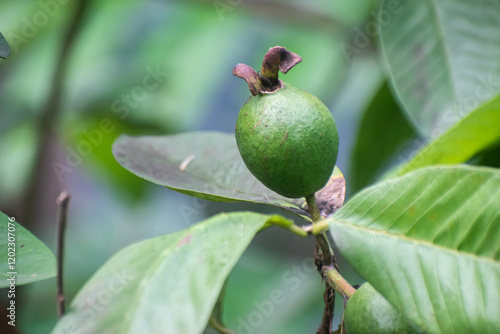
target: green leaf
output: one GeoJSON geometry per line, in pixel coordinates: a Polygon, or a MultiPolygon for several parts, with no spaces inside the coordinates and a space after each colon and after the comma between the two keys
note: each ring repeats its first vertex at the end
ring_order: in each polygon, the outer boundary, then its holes
{"type": "Polygon", "coordinates": [[[481,0],[477,1],[459,0],[455,1],[443,0],[416,1],[406,0],[395,2],[391,0],[384,0],[381,9],[381,42],[394,87],[410,117],[424,135],[432,137],[445,131],[459,119],[500,92],[500,16],[500,2],[496,0],[481,0]]]}
{"type": "Polygon", "coordinates": [[[0,32],[0,58],[2,58],[6,59],[11,53],[10,47],[9,45],[2,34],[0,32]]]}
{"type": "Polygon", "coordinates": [[[491,167],[500,168],[500,145],[496,145],[498,146],[492,148],[488,150],[478,157],[479,158],[473,162],[478,165],[491,167]]]}
{"type": "Polygon", "coordinates": [[[364,191],[353,198],[330,219],[331,232],[336,244],[349,263],[407,318],[428,333],[500,333],[500,327],[500,184],[500,172],[494,169],[462,166],[428,168],[379,184],[364,191]]]}
{"type": "Polygon", "coordinates": [[[207,324],[210,314],[225,281],[230,272],[257,232],[270,220],[285,220],[278,216],[270,216],[248,212],[220,214],[209,219],[186,230],[137,243],[124,249],[113,256],[85,285],[75,298],[68,312],[57,325],[53,333],[66,333],[71,330],[80,333],[167,333],[171,334],[184,333],[201,333],[207,324]]]}
{"type": "Polygon", "coordinates": [[[388,161],[408,139],[412,137],[414,133],[394,100],[387,84],[385,82],[380,88],[366,110],[362,118],[351,160],[351,178],[350,182],[352,190],[356,191],[370,184],[381,171],[388,161]]]}
{"type": "Polygon", "coordinates": [[[11,276],[15,276],[15,285],[22,285],[51,278],[56,276],[56,261],[52,252],[38,239],[22,226],[4,214],[0,212],[0,248],[2,252],[0,255],[0,288],[11,286],[8,280],[11,276]],[[13,253],[12,246],[14,246],[15,250],[13,253]]]}
{"type": "MultiPolygon", "coordinates": [[[[208,200],[225,202],[242,201],[267,204],[277,206],[306,218],[309,214],[303,208],[304,200],[286,198],[272,191],[259,182],[248,170],[240,156],[233,133],[229,134],[217,132],[194,132],[170,136],[148,136],[136,137],[122,136],[118,138],[113,146],[113,153],[119,164],[138,176],[152,182],[186,194],[208,200]]],[[[331,178],[337,177],[343,178],[342,173],[336,168],[331,178]]]]}
{"type": "Polygon", "coordinates": [[[405,165],[397,172],[401,175],[409,172],[429,165],[462,163],[467,161],[478,153],[488,148],[494,144],[500,142],[500,94],[497,97],[474,111],[457,123],[445,133],[431,143],[414,156],[412,160],[405,165]]]}

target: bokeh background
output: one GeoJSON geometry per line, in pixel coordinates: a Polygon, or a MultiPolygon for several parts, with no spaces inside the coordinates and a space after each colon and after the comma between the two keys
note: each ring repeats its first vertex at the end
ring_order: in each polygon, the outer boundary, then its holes
{"type": "MultiPolygon", "coordinates": [[[[388,166],[403,160],[421,143],[403,117],[397,119],[404,134],[383,163],[372,157],[375,161],[360,162],[354,155],[360,124],[378,91],[381,105],[398,109],[385,85],[384,65],[377,52],[377,38],[362,32],[367,23],[376,20],[377,0],[326,1],[244,0],[125,0],[121,1],[47,0],[34,1],[2,0],[0,4],[0,30],[9,42],[13,54],[6,60],[0,60],[0,210],[18,221],[54,250],[57,209],[55,200],[63,189],[71,193],[65,265],[65,284],[67,299],[71,299],[90,276],[117,251],[134,242],[180,230],[222,211],[251,210],[285,214],[278,210],[257,205],[209,203],[146,182],[120,167],[111,154],[112,143],[121,134],[144,135],[164,135],[197,130],[214,130],[233,133],[239,108],[250,95],[246,83],[232,75],[232,66],[241,61],[259,70],[264,55],[269,47],[280,45],[302,56],[303,62],[280,78],[316,95],[329,107],[337,121],[341,140],[338,164],[347,179],[347,198],[368,184],[388,166]],[[369,177],[358,172],[368,164],[375,166],[369,177]],[[112,124],[103,132],[102,121],[112,124]],[[72,32],[75,20],[80,21],[72,32]]],[[[235,330],[244,322],[258,324],[240,333],[312,333],[321,321],[324,291],[318,274],[307,264],[312,258],[314,242],[274,228],[258,235],[230,276],[225,309],[225,322],[235,330]],[[285,293],[287,302],[265,313],[258,308],[276,288],[285,293]]],[[[16,333],[36,334],[51,332],[57,320],[55,278],[19,288],[16,333]]],[[[342,271],[353,285],[363,281],[339,258],[342,271]]],[[[337,323],[342,302],[337,298],[337,323]]],[[[6,294],[1,292],[0,301],[5,301],[6,294]]]]}

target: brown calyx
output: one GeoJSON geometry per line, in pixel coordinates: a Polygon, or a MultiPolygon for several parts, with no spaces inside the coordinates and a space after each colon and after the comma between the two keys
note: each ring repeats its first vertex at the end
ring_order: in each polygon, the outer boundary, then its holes
{"type": "Polygon", "coordinates": [[[276,46],[269,49],[264,58],[261,71],[258,73],[251,67],[245,64],[238,63],[233,70],[233,75],[240,77],[246,81],[252,94],[254,96],[260,93],[272,93],[282,88],[282,83],[278,76],[278,72],[280,71],[285,74],[293,67],[302,61],[302,58],[298,55],[292,52],[286,50],[286,48],[280,46],[276,46]]]}

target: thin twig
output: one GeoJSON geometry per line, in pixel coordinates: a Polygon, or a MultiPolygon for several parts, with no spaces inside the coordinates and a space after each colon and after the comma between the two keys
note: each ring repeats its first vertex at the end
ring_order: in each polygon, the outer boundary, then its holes
{"type": "Polygon", "coordinates": [[[330,265],[334,263],[333,251],[332,251],[327,239],[324,234],[320,234],[316,235],[316,240],[322,251],[322,255],[323,257],[322,261],[323,265],[330,265]]]}
{"type": "Polygon", "coordinates": [[[25,207],[20,211],[24,214],[23,221],[26,226],[31,226],[37,210],[37,204],[38,194],[42,193],[43,181],[42,173],[47,169],[43,168],[48,165],[48,153],[51,141],[52,129],[52,124],[58,116],[61,110],[61,100],[64,83],[64,79],[72,48],[76,40],[81,27],[89,0],[79,0],[76,4],[74,15],[68,25],[58,57],[55,61],[55,70],[51,82],[47,85],[52,88],[48,97],[39,114],[40,115],[37,124],[37,131],[39,138],[36,150],[35,162],[29,178],[28,186],[22,199],[21,205],[25,207]]]}
{"type": "Polygon", "coordinates": [[[217,299],[216,303],[213,309],[209,320],[209,324],[217,331],[222,334],[236,334],[235,332],[225,327],[222,319],[224,298],[227,286],[227,279],[226,279],[217,299]]]}
{"type": "Polygon", "coordinates": [[[236,334],[235,332],[225,327],[221,324],[215,318],[211,316],[209,322],[213,329],[214,329],[220,333],[223,334],[236,334]]]}
{"type": "Polygon", "coordinates": [[[316,197],[314,193],[305,197],[309,213],[311,214],[311,218],[314,224],[322,219],[321,218],[320,212],[316,201],[316,197]]]}
{"type": "MultiPolygon", "coordinates": [[[[334,256],[327,239],[323,233],[315,235],[317,243],[315,249],[315,263],[319,272],[323,278],[322,271],[325,265],[332,265],[334,262],[334,256]],[[321,249],[321,254],[318,253],[318,248],[321,249]]],[[[325,305],[321,325],[316,329],[316,334],[330,334],[334,315],[334,299],[335,293],[332,288],[332,287],[327,284],[325,290],[324,301],[325,305]]],[[[313,223],[313,228],[314,230],[314,225],[322,219],[316,200],[315,194],[306,196],[306,201],[313,223]]]]}
{"type": "Polygon", "coordinates": [[[315,250],[315,263],[322,277],[327,281],[327,285],[325,293],[325,307],[322,322],[320,326],[317,330],[317,334],[330,334],[334,315],[334,297],[330,298],[330,294],[335,295],[334,291],[340,294],[344,298],[344,305],[349,297],[356,291],[341,275],[335,260],[335,255],[329,243],[325,232],[328,226],[327,221],[322,219],[316,200],[315,195],[306,196],[306,202],[313,221],[313,227],[304,229],[315,235],[317,242],[315,250]],[[321,249],[322,254],[318,254],[317,248],[321,249]]]}
{"type": "Polygon", "coordinates": [[[70,194],[64,190],[59,196],[56,201],[59,207],[59,213],[57,227],[57,301],[59,318],[63,316],[65,312],[65,300],[63,288],[63,269],[64,249],[65,229],[66,231],[68,209],[70,198],[70,194]]]}
{"type": "MultiPolygon", "coordinates": [[[[322,250],[323,258],[322,263],[330,265],[333,261],[332,251],[326,238],[323,233],[319,233],[315,236],[318,244],[322,250]]],[[[305,197],[306,201],[313,223],[313,231],[315,226],[322,218],[319,209],[317,205],[316,199],[314,194],[305,197]]]]}
{"type": "Polygon", "coordinates": [[[317,334],[321,334],[325,333],[330,334],[332,326],[334,315],[335,295],[335,291],[327,284],[325,288],[324,299],[325,306],[321,325],[319,327],[317,330],[317,334]]]}

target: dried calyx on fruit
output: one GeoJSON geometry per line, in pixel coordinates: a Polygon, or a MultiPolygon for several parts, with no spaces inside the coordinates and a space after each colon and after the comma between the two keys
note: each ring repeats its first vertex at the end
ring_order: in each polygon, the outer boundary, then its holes
{"type": "Polygon", "coordinates": [[[278,79],[278,71],[285,73],[294,66],[302,61],[301,57],[283,47],[277,46],[269,49],[265,56],[260,74],[246,64],[237,64],[233,71],[234,75],[242,78],[247,82],[252,95],[239,111],[235,131],[238,148],[245,164],[255,177],[272,190],[286,197],[297,198],[312,195],[326,184],[334,168],[337,159],[339,139],[335,121],[327,107],[315,96],[278,79]]]}

